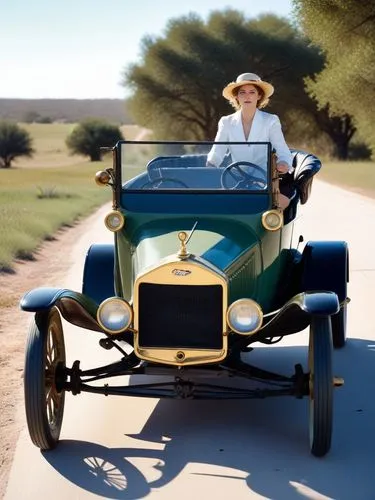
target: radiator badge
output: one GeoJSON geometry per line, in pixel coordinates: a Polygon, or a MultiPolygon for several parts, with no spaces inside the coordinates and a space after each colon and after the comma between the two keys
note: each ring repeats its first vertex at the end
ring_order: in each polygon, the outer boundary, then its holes
{"type": "Polygon", "coordinates": [[[191,274],[191,272],[190,270],[178,269],[173,269],[172,272],[174,275],[179,276],[186,276],[190,274],[191,274]]]}

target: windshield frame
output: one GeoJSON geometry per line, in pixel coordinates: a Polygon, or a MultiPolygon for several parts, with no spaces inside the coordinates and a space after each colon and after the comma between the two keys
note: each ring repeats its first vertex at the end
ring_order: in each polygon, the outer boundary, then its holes
{"type": "MultiPolygon", "coordinates": [[[[119,192],[150,194],[157,194],[180,193],[185,195],[208,194],[213,195],[218,194],[218,190],[214,188],[198,188],[200,189],[191,188],[187,190],[168,188],[161,188],[156,190],[146,189],[136,189],[128,188],[124,189],[123,173],[122,156],[124,150],[123,145],[143,145],[190,146],[200,146],[227,145],[249,146],[253,145],[264,146],[267,148],[266,156],[267,160],[267,187],[261,190],[257,189],[242,189],[238,190],[232,189],[225,189],[220,191],[221,194],[229,195],[240,194],[263,194],[272,192],[272,146],[270,142],[266,141],[253,142],[247,141],[223,141],[219,142],[211,141],[145,141],[124,140],[116,142],[115,151],[116,164],[115,173],[115,182],[119,192]]],[[[208,168],[222,168],[220,167],[205,167],[208,168]]]]}

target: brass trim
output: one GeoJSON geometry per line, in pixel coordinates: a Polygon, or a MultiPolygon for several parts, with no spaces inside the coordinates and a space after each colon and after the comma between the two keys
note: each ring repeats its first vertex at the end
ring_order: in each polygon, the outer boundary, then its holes
{"type": "Polygon", "coordinates": [[[226,316],[226,320],[228,325],[232,331],[238,334],[247,336],[248,335],[252,335],[255,333],[262,327],[263,313],[262,309],[258,303],[251,299],[247,298],[243,298],[237,300],[231,304],[228,308],[226,316]],[[259,326],[253,330],[245,333],[237,330],[232,327],[229,321],[229,315],[232,309],[240,302],[252,302],[255,307],[258,311],[259,315],[259,326]]]}
{"type": "Polygon", "coordinates": [[[102,171],[100,171],[96,172],[95,176],[95,180],[96,184],[102,187],[108,185],[110,182],[111,181],[111,177],[108,171],[106,170],[102,171]]]}
{"type": "Polygon", "coordinates": [[[191,255],[184,260],[174,256],[169,257],[159,265],[151,267],[137,278],[134,285],[133,307],[134,319],[134,330],[138,333],[134,334],[134,351],[139,358],[144,360],[177,366],[184,366],[219,362],[226,357],[228,350],[228,337],[226,317],[228,288],[228,282],[224,273],[203,259],[191,255]],[[166,285],[220,285],[222,289],[222,309],[221,313],[223,329],[222,336],[222,345],[220,349],[187,349],[178,345],[171,348],[154,348],[139,345],[139,319],[138,315],[139,305],[139,286],[143,283],[148,283],[166,285]]]}
{"type": "Polygon", "coordinates": [[[280,192],[279,185],[280,181],[279,174],[277,168],[277,156],[275,150],[273,150],[271,156],[271,166],[272,188],[272,209],[280,210],[279,201],[279,196],[280,192]]]}
{"type": "Polygon", "coordinates": [[[153,362],[176,366],[184,366],[201,364],[216,363],[222,361],[227,356],[228,346],[228,336],[223,337],[223,346],[221,350],[213,350],[177,348],[163,348],[165,349],[156,348],[140,347],[138,343],[138,334],[134,338],[134,350],[137,356],[142,359],[153,362]],[[179,359],[178,354],[183,352],[184,356],[183,359],[179,359]]]}
{"type": "Polygon", "coordinates": [[[104,221],[106,228],[112,232],[117,232],[121,230],[124,226],[125,222],[125,218],[123,214],[118,210],[113,210],[107,214],[104,219],[104,221]],[[117,216],[121,221],[119,226],[115,228],[114,228],[108,223],[108,219],[113,215],[117,216]]]}
{"type": "Polygon", "coordinates": [[[186,245],[186,241],[188,237],[186,232],[179,232],[178,235],[178,239],[180,240],[181,246],[179,251],[177,255],[178,255],[179,258],[184,259],[185,259],[189,257],[189,253],[187,251],[186,245]]]}
{"type": "Polygon", "coordinates": [[[133,320],[134,313],[132,308],[129,303],[125,300],[121,298],[117,297],[112,297],[105,299],[99,306],[97,312],[97,320],[102,329],[106,332],[112,335],[115,335],[123,332],[129,329],[129,327],[131,324],[133,320]],[[100,319],[100,313],[104,306],[110,302],[120,302],[121,304],[125,304],[130,312],[128,324],[123,328],[116,330],[111,330],[106,327],[102,322],[100,319]]]}
{"type": "Polygon", "coordinates": [[[176,359],[180,361],[183,361],[184,360],[186,355],[184,351],[178,351],[176,354],[176,359]]]}
{"type": "Polygon", "coordinates": [[[262,214],[262,223],[263,227],[269,231],[270,231],[274,232],[279,230],[283,225],[283,216],[282,212],[278,209],[272,209],[267,211],[262,214]],[[279,224],[276,226],[271,226],[267,224],[266,219],[269,214],[274,214],[279,216],[279,224]]]}
{"type": "Polygon", "coordinates": [[[137,276],[134,286],[136,291],[140,283],[169,284],[211,285],[216,284],[220,284],[225,287],[226,291],[228,286],[228,279],[225,273],[215,266],[201,257],[190,254],[187,260],[182,261],[177,255],[171,255],[165,258],[156,264],[149,267],[137,276]],[[188,272],[181,275],[172,271],[177,268],[183,267],[188,272]]]}

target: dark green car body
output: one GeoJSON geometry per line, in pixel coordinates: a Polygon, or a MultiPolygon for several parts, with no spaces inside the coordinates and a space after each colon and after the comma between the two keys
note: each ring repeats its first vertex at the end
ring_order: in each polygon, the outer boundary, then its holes
{"type": "Polygon", "coordinates": [[[34,312],[37,319],[57,309],[66,320],[78,326],[103,333],[102,347],[108,349],[124,342],[130,347],[118,363],[84,372],[76,364],[70,369],[59,365],[59,392],[69,390],[76,394],[82,391],[129,395],[186,398],[230,398],[263,397],[279,395],[310,396],[319,410],[313,409],[312,452],[317,455],[326,454],[330,445],[331,414],[322,415],[322,408],[332,408],[330,388],[333,384],[329,344],[339,348],[345,345],[347,292],[349,261],[347,244],[341,241],[309,241],[300,251],[299,246],[303,240],[294,230],[295,219],[301,205],[308,201],[313,178],[321,166],[318,157],[301,151],[293,151],[293,195],[289,205],[282,213],[277,206],[279,181],[270,143],[245,144],[260,151],[263,164],[228,161],[218,169],[206,166],[207,153],[212,143],[186,143],[121,141],[113,149],[113,167],[97,174],[97,184],[112,188],[113,206],[104,223],[114,236],[113,244],[93,244],[87,254],[81,291],[45,288],[30,291],[21,300],[22,309],[34,312]],[[309,326],[312,331],[309,349],[309,373],[304,373],[301,364],[296,364],[292,375],[287,377],[256,368],[241,359],[241,355],[252,350],[255,343],[274,344],[284,336],[299,332],[309,326]],[[87,376],[100,378],[121,375],[159,373],[171,375],[173,380],[167,384],[92,387],[84,381],[87,376]],[[199,380],[193,380],[197,369],[209,376],[222,372],[235,376],[264,381],[279,387],[245,390],[209,386],[199,380]],[[313,348],[324,338],[325,354],[323,384],[326,389],[322,401],[319,405],[312,380],[318,380],[321,370],[320,357],[313,348]]]}

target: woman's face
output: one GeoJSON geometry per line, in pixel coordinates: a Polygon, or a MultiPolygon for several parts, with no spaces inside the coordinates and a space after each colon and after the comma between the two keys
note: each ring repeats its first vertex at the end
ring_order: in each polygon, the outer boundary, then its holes
{"type": "Polygon", "coordinates": [[[247,84],[240,87],[237,96],[238,102],[241,107],[256,107],[259,100],[260,100],[261,96],[256,86],[251,84],[247,84]]]}

